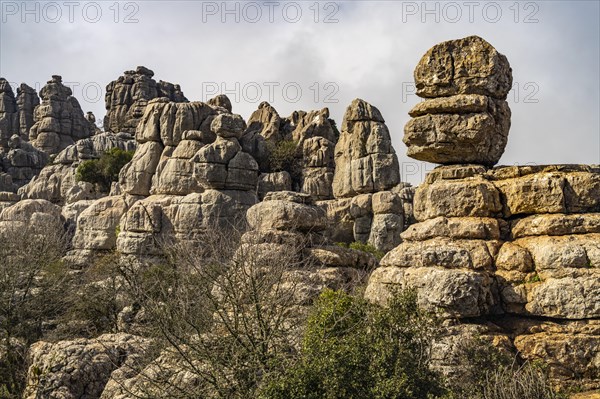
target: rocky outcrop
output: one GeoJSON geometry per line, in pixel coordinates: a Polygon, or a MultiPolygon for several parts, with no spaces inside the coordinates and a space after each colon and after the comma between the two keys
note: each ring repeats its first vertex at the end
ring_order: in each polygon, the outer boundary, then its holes
{"type": "Polygon", "coordinates": [[[260,180],[265,182],[270,181],[281,176],[267,176],[272,173],[287,173],[291,179],[289,186],[285,180],[278,183],[274,188],[278,187],[308,194],[316,200],[333,199],[332,183],[335,166],[334,159],[334,150],[338,135],[335,124],[329,117],[329,110],[325,108],[319,111],[294,111],[288,118],[281,118],[275,109],[264,101],[248,120],[248,126],[240,140],[242,147],[256,159],[263,175],[260,180]]]}
{"type": "Polygon", "coordinates": [[[405,126],[404,142],[408,148],[408,155],[419,160],[443,164],[475,163],[491,166],[497,163],[502,155],[507,143],[511,112],[505,99],[512,85],[512,72],[506,57],[484,40],[476,36],[471,36],[466,38],[440,43],[429,50],[420,61],[414,72],[417,94],[427,99],[416,105],[409,113],[412,118],[405,126]]]}
{"type": "Polygon", "coordinates": [[[87,339],[83,338],[53,343],[40,341],[30,346],[28,358],[30,364],[27,375],[27,387],[22,398],[29,399],[41,397],[51,392],[51,397],[68,399],[99,398],[113,373],[120,373],[122,369],[126,371],[132,368],[144,355],[150,345],[150,340],[126,334],[106,334],[94,339],[87,339]]]}
{"type": "MultiPolygon", "coordinates": [[[[120,173],[119,194],[96,201],[78,217],[70,259],[83,268],[94,257],[116,248],[121,254],[142,258],[150,258],[162,255],[164,243],[174,240],[193,240],[208,229],[239,224],[248,208],[257,202],[256,191],[258,176],[258,165],[251,155],[243,151],[238,141],[247,126],[239,115],[232,114],[225,108],[200,102],[176,103],[161,98],[151,100],[136,131],[137,150],[131,162],[124,167],[120,173]]],[[[218,103],[227,104],[222,97],[218,103]]]]}
{"type": "Polygon", "coordinates": [[[388,190],[400,183],[399,166],[398,161],[391,143],[390,134],[382,116],[378,109],[364,101],[356,98],[347,109],[345,113],[340,136],[335,148],[335,174],[333,180],[333,190],[335,198],[344,198],[362,194],[388,190]]]}
{"type": "Polygon", "coordinates": [[[244,234],[239,252],[242,259],[258,259],[271,257],[275,254],[287,254],[287,263],[284,278],[295,291],[294,295],[298,305],[309,305],[324,288],[343,289],[353,286],[366,277],[366,272],[376,267],[377,261],[374,256],[368,253],[335,245],[323,235],[328,221],[325,211],[314,204],[309,195],[287,191],[268,193],[263,201],[248,209],[247,216],[249,231],[244,234]]]}
{"type": "Polygon", "coordinates": [[[19,133],[19,118],[17,104],[13,91],[9,83],[4,78],[0,78],[0,148],[8,148],[8,142],[11,136],[19,133]]]}
{"type": "Polygon", "coordinates": [[[107,113],[104,119],[104,127],[105,131],[114,133],[125,132],[133,134],[144,113],[149,101],[155,98],[163,97],[173,102],[188,102],[179,85],[169,83],[161,80],[157,83],[153,78],[154,72],[140,65],[136,70],[125,71],[123,76],[108,84],[106,88],[105,103],[107,113]]]}
{"type": "MultiPolygon", "coordinates": [[[[22,200],[1,210],[0,215],[0,229],[19,229],[25,227],[39,227],[48,233],[54,228],[61,228],[63,224],[63,219],[61,215],[61,207],[44,200],[22,200]]],[[[61,234],[60,230],[57,234],[61,234]]]]}
{"type": "Polygon", "coordinates": [[[7,147],[0,152],[0,168],[10,177],[11,182],[6,184],[5,191],[16,192],[18,188],[23,186],[40,173],[42,169],[48,162],[49,157],[46,153],[35,148],[29,143],[23,139],[19,135],[15,134],[9,139],[7,147]]]}
{"type": "Polygon", "coordinates": [[[596,322],[600,318],[599,297],[600,240],[597,223],[600,202],[600,170],[598,166],[574,165],[522,166],[488,168],[499,160],[506,143],[509,124],[507,115],[498,117],[489,109],[502,109],[511,81],[509,63],[486,42],[475,36],[434,46],[423,58],[415,71],[418,94],[429,99],[415,106],[411,112],[414,119],[407,124],[405,135],[409,155],[417,159],[457,165],[440,166],[429,173],[414,194],[413,207],[416,222],[401,234],[402,243],[387,254],[370,278],[365,296],[374,302],[385,302],[392,286],[416,288],[420,305],[439,311],[446,318],[466,319],[504,314],[515,322],[505,323],[499,328],[526,360],[542,359],[549,364],[552,378],[563,382],[583,376],[591,381],[599,353],[598,348],[589,342],[597,339],[596,322]],[[501,130],[485,132],[477,122],[489,117],[492,122],[503,124],[501,130]],[[570,357],[564,353],[568,341],[579,355],[570,357]],[[434,125],[417,131],[424,117],[434,125]],[[444,118],[452,123],[440,130],[444,118]]]}
{"type": "Polygon", "coordinates": [[[39,92],[43,102],[35,108],[34,117],[35,122],[29,132],[29,139],[34,147],[50,155],[54,155],[79,140],[89,137],[95,132],[95,128],[85,117],[77,99],[73,96],[70,88],[62,84],[62,77],[55,74],[39,92]]]}
{"type": "Polygon", "coordinates": [[[23,140],[29,140],[29,131],[35,122],[34,115],[35,108],[41,103],[36,90],[22,82],[21,84],[17,89],[17,96],[16,100],[19,113],[19,134],[23,140]]]}
{"type": "Polygon", "coordinates": [[[52,163],[43,168],[28,184],[20,188],[19,193],[23,198],[36,199],[43,199],[60,204],[68,204],[85,199],[94,199],[107,194],[102,192],[100,187],[94,187],[89,183],[76,181],[76,171],[81,162],[92,159],[98,159],[107,151],[114,147],[126,151],[133,151],[136,147],[136,143],[132,136],[125,133],[116,134],[108,133],[101,133],[86,139],[79,140],[76,144],[70,145],[55,156],[52,163]]]}
{"type": "Polygon", "coordinates": [[[0,171],[6,174],[0,187],[0,191],[15,192],[20,187],[29,181],[34,176],[38,174],[48,161],[47,155],[27,143],[29,130],[33,123],[33,108],[39,104],[39,99],[35,90],[23,83],[17,90],[16,98],[9,83],[3,77],[0,81],[0,171]]]}

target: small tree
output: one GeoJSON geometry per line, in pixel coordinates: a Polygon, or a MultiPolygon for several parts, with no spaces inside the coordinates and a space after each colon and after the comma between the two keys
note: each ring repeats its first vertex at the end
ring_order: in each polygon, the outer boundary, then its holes
{"type": "Polygon", "coordinates": [[[267,399],[292,398],[321,399],[404,398],[409,399],[426,398],[443,393],[439,377],[429,369],[429,350],[435,329],[434,319],[417,307],[415,294],[411,292],[399,293],[390,301],[388,308],[381,308],[344,293],[328,290],[321,295],[308,322],[301,354],[297,363],[279,376],[274,376],[264,389],[261,398],[267,399]]]}
{"type": "Polygon", "coordinates": [[[25,351],[28,346],[41,338],[50,324],[63,314],[68,305],[68,301],[64,293],[69,290],[70,273],[60,260],[66,249],[66,241],[62,225],[50,223],[44,226],[24,224],[17,226],[3,226],[0,231],[0,393],[6,398],[19,397],[24,387],[26,370],[25,351]]]}
{"type": "Polygon", "coordinates": [[[303,315],[296,305],[296,284],[287,276],[288,270],[308,267],[305,261],[296,256],[303,244],[288,251],[273,251],[271,247],[241,241],[242,231],[231,228],[210,228],[192,242],[164,243],[162,247],[167,255],[163,262],[141,268],[133,263],[122,263],[121,272],[132,298],[136,298],[138,307],[144,309],[149,334],[162,344],[162,357],[151,364],[140,367],[137,386],[131,389],[130,394],[146,398],[156,397],[246,399],[254,397],[265,375],[282,371],[286,360],[296,351],[303,315]],[[182,377],[190,383],[181,383],[182,377]]]}
{"type": "Polygon", "coordinates": [[[83,161],[78,167],[76,171],[76,181],[83,181],[98,185],[104,191],[109,191],[112,182],[118,181],[118,176],[120,171],[133,157],[134,151],[125,151],[116,147],[108,150],[98,159],[83,161]]]}

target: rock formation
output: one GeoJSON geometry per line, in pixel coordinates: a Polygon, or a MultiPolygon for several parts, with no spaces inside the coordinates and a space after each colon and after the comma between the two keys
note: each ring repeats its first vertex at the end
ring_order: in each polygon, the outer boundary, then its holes
{"type": "Polygon", "coordinates": [[[252,154],[259,164],[261,172],[260,181],[264,183],[258,195],[262,198],[266,193],[265,189],[284,190],[291,190],[308,194],[316,200],[333,199],[332,185],[334,168],[334,150],[338,137],[334,122],[329,117],[329,110],[325,108],[319,111],[294,111],[288,118],[281,118],[275,109],[264,101],[248,120],[248,126],[241,139],[241,144],[244,150],[252,154]]]}
{"type": "MultiPolygon", "coordinates": [[[[411,110],[404,137],[410,157],[439,164],[416,189],[400,181],[399,165],[384,118],[377,108],[358,98],[348,106],[339,132],[327,109],[295,112],[283,119],[270,104],[262,102],[247,122],[232,111],[231,101],[223,94],[205,102],[187,102],[178,85],[152,80],[153,72],[140,66],[107,86],[105,133],[95,134],[93,113],[84,117],[75,99],[57,76],[41,91],[43,103],[35,108],[35,122],[30,129],[31,145],[21,138],[33,119],[26,118],[35,105],[35,91],[22,85],[16,98],[7,82],[0,80],[0,129],[3,145],[0,178],[0,228],[56,224],[72,232],[71,248],[65,259],[74,268],[87,268],[100,256],[114,252],[137,266],[164,259],[165,244],[184,241],[201,248],[211,229],[246,227],[232,262],[243,269],[245,262],[279,254],[285,255],[284,280],[297,289],[293,310],[304,311],[323,288],[351,289],[369,276],[365,297],[384,305],[393,287],[414,288],[420,304],[442,316],[446,333],[432,348],[436,367],[450,377],[456,372],[458,347],[470,337],[479,336],[528,360],[544,360],[555,383],[599,388],[600,350],[600,165],[496,166],[506,146],[511,119],[506,97],[513,81],[508,60],[482,39],[474,36],[435,45],[420,61],[414,74],[418,95],[426,99],[411,110]],[[136,152],[108,193],[96,190],[91,184],[75,181],[75,170],[82,161],[96,158],[113,146],[136,152]],[[386,254],[379,263],[373,255],[339,245],[356,241],[369,244],[386,254]],[[14,194],[16,188],[38,172],[36,177],[14,194]]],[[[28,398],[50,393],[62,397],[124,398],[144,380],[126,366],[146,351],[148,340],[121,333],[85,339],[35,343],[29,350],[28,398]]],[[[155,360],[146,359],[144,373],[167,373],[172,383],[194,383],[164,350],[155,360]]],[[[138,334],[121,320],[117,329],[138,334]]],[[[136,315],[132,305],[120,314],[136,315]]]]}
{"type": "Polygon", "coordinates": [[[427,99],[416,105],[409,113],[412,118],[405,126],[404,142],[408,148],[408,155],[419,160],[442,164],[476,163],[491,166],[498,162],[506,146],[510,124],[510,109],[505,99],[512,85],[512,72],[506,57],[498,52],[486,41],[476,36],[471,36],[466,38],[441,43],[431,48],[421,59],[414,72],[417,94],[427,99]]]}
{"type": "Polygon", "coordinates": [[[149,100],[160,97],[164,97],[174,102],[186,102],[188,101],[183,94],[179,85],[169,83],[161,80],[157,83],[153,78],[154,72],[146,67],[138,66],[136,70],[125,71],[123,76],[108,84],[106,88],[105,103],[107,113],[104,119],[104,127],[105,131],[114,133],[123,132],[134,134],[137,126],[144,113],[149,100]]]}
{"type": "Polygon", "coordinates": [[[89,137],[95,132],[95,128],[85,117],[77,99],[73,96],[70,88],[62,84],[62,77],[55,74],[39,92],[43,102],[35,108],[34,117],[35,122],[29,132],[29,138],[34,147],[51,155],[56,154],[78,140],[89,137]]]}
{"type": "MultiPolygon", "coordinates": [[[[413,205],[416,222],[401,234],[402,242],[382,259],[381,266],[371,275],[366,295],[370,300],[384,302],[391,286],[412,287],[418,291],[419,304],[440,311],[445,317],[460,320],[504,314],[503,318],[494,318],[495,328],[480,326],[484,332],[500,331],[526,360],[542,359],[550,365],[551,376],[557,380],[578,379],[578,383],[598,385],[593,371],[598,364],[598,330],[600,286],[600,237],[597,223],[600,207],[600,170],[599,166],[571,165],[489,167],[498,161],[506,143],[509,113],[494,114],[493,110],[509,109],[503,99],[511,86],[510,69],[505,57],[480,38],[471,37],[436,45],[424,56],[414,72],[419,94],[430,99],[415,106],[411,112],[416,118],[408,122],[404,133],[409,156],[439,163],[457,164],[437,167],[415,191],[413,205]],[[482,120],[501,123],[502,129],[480,129],[482,120]],[[569,356],[568,352],[581,353],[580,357],[569,356]]],[[[455,328],[470,329],[472,324],[455,328]]]]}
{"type": "Polygon", "coordinates": [[[335,160],[336,168],[333,183],[334,197],[339,198],[344,198],[366,193],[372,193],[389,189],[397,185],[400,181],[398,161],[391,143],[389,132],[384,120],[378,109],[361,99],[355,99],[347,109],[343,120],[340,138],[335,148],[335,160]]]}
{"type": "Polygon", "coordinates": [[[138,359],[144,356],[150,345],[150,341],[139,337],[121,333],[117,334],[106,334],[94,339],[77,339],[53,343],[40,341],[31,346],[29,353],[29,371],[26,391],[23,398],[28,399],[37,398],[44,395],[48,392],[52,392],[52,397],[58,397],[67,399],[84,398],[99,398],[107,382],[113,373],[117,374],[129,371],[138,359]]]}
{"type": "Polygon", "coordinates": [[[4,79],[0,77],[0,172],[3,177],[0,184],[0,191],[13,192],[26,183],[41,170],[48,160],[47,155],[31,146],[27,141],[29,128],[33,125],[33,109],[40,103],[36,91],[23,83],[17,90],[16,98],[9,83],[4,79]]]}
{"type": "Polygon", "coordinates": [[[17,103],[12,89],[10,85],[4,78],[0,78],[0,148],[7,148],[10,137],[20,131],[17,103]]]}
{"type": "Polygon", "coordinates": [[[29,140],[29,131],[35,122],[34,115],[35,108],[40,104],[40,100],[35,89],[32,88],[24,83],[22,83],[17,89],[17,97],[16,101],[19,112],[19,134],[23,140],[29,140]]]}
{"type": "Polygon", "coordinates": [[[43,199],[60,204],[68,204],[83,199],[92,199],[102,195],[89,183],[77,182],[75,178],[76,170],[82,161],[100,158],[103,153],[112,148],[119,148],[126,151],[135,150],[136,146],[135,140],[129,134],[121,133],[116,135],[111,133],[101,133],[80,141],[67,147],[55,156],[52,163],[43,168],[40,173],[36,176],[26,185],[20,188],[19,193],[23,198],[36,199],[43,199]]]}
{"type": "Polygon", "coordinates": [[[286,266],[285,278],[297,288],[297,305],[308,305],[324,288],[341,289],[356,285],[366,277],[366,273],[377,265],[377,261],[373,255],[364,252],[335,245],[323,235],[327,224],[326,212],[314,204],[309,195],[287,191],[280,191],[267,194],[263,201],[248,209],[247,218],[249,229],[242,238],[241,253],[249,259],[271,256],[275,253],[285,254],[298,260],[286,266]]]}

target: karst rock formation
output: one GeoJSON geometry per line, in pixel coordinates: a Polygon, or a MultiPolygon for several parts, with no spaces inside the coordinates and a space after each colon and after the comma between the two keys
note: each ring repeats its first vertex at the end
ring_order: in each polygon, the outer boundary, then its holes
{"type": "Polygon", "coordinates": [[[510,112],[505,100],[512,82],[511,69],[506,58],[478,36],[437,44],[425,54],[415,69],[416,92],[427,100],[416,105],[409,113],[413,118],[406,124],[404,139],[410,157],[442,164],[426,176],[425,182],[416,189],[413,202],[415,222],[401,234],[402,243],[388,253],[371,276],[365,296],[373,301],[384,302],[391,286],[415,287],[422,305],[439,310],[449,319],[463,320],[468,324],[460,328],[468,336],[476,326],[482,334],[504,334],[523,357],[530,360],[542,359],[550,365],[551,375],[557,379],[575,379],[596,385],[600,337],[600,289],[598,268],[600,261],[600,167],[584,165],[551,165],[492,167],[500,158],[507,142],[510,112]]]}
{"type": "MultiPolygon", "coordinates": [[[[457,363],[456,350],[467,337],[483,336],[526,359],[547,362],[553,382],[600,389],[600,342],[600,165],[553,165],[497,166],[507,144],[511,114],[506,98],[513,82],[509,60],[483,39],[473,36],[434,45],[421,59],[413,73],[418,95],[425,99],[410,110],[403,137],[410,158],[439,164],[417,188],[401,181],[399,162],[386,121],[377,107],[358,97],[347,106],[339,128],[327,108],[295,112],[283,118],[270,103],[262,102],[247,120],[234,112],[231,101],[223,94],[204,102],[187,100],[179,85],[153,79],[154,73],[144,66],[127,72],[106,87],[104,131],[96,127],[96,116],[84,112],[58,75],[40,91],[41,102],[31,87],[22,84],[15,95],[7,81],[0,78],[0,228],[42,225],[62,226],[70,244],[65,259],[75,273],[90,267],[105,255],[115,255],[141,268],[155,265],[165,257],[165,244],[184,243],[201,248],[206,232],[222,227],[243,229],[240,244],[234,252],[243,268],[245,256],[261,258],[283,253],[292,260],[285,264],[285,280],[299,289],[293,306],[305,310],[324,288],[347,289],[366,284],[365,298],[384,305],[393,288],[415,288],[420,304],[441,314],[446,332],[432,349],[436,367],[451,376],[457,363]],[[97,159],[112,147],[135,152],[109,190],[75,179],[78,166],[86,160],[97,159]],[[373,254],[347,247],[356,242],[368,244],[385,255],[380,262],[373,254]]],[[[132,305],[120,311],[120,322],[115,333],[92,339],[76,338],[58,342],[37,342],[30,347],[27,398],[54,391],[72,397],[107,398],[129,398],[124,388],[143,383],[125,364],[140,357],[150,343],[136,334],[135,321],[141,311],[132,305]]],[[[147,370],[170,370],[175,377],[181,373],[163,352],[148,363],[147,370]]]]}

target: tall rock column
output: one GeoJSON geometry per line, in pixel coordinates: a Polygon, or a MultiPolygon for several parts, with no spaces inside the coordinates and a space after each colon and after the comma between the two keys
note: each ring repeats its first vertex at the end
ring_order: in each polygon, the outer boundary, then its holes
{"type": "Polygon", "coordinates": [[[17,132],[19,128],[18,121],[18,109],[14,93],[10,85],[4,78],[0,78],[0,148],[7,148],[10,137],[17,132]]]}
{"type": "MultiPolygon", "coordinates": [[[[475,329],[481,334],[503,334],[525,359],[542,361],[549,365],[550,377],[567,385],[570,380],[592,387],[600,387],[600,381],[596,372],[600,355],[600,235],[600,167],[591,165],[547,165],[492,167],[500,159],[507,141],[511,113],[505,100],[512,83],[511,70],[507,59],[481,38],[473,36],[439,44],[426,52],[415,71],[417,93],[427,99],[410,110],[411,120],[406,124],[404,141],[412,158],[443,164],[428,174],[416,191],[413,200],[414,217],[418,221],[401,234],[402,243],[386,255],[371,276],[365,296],[374,302],[385,302],[392,286],[416,288],[419,304],[440,311],[446,318],[463,321],[450,329],[451,336],[467,338],[475,329]],[[505,317],[492,319],[494,324],[484,321],[487,316],[504,313],[505,317]]],[[[452,358],[450,352],[438,356],[447,367],[452,358]]]]}
{"type": "Polygon", "coordinates": [[[34,146],[50,155],[56,154],[78,140],[86,138],[92,135],[95,129],[85,118],[79,103],[76,98],[72,96],[72,92],[70,88],[62,84],[62,77],[55,74],[39,92],[43,102],[35,108],[34,116],[35,124],[30,128],[29,138],[34,146]]]}

